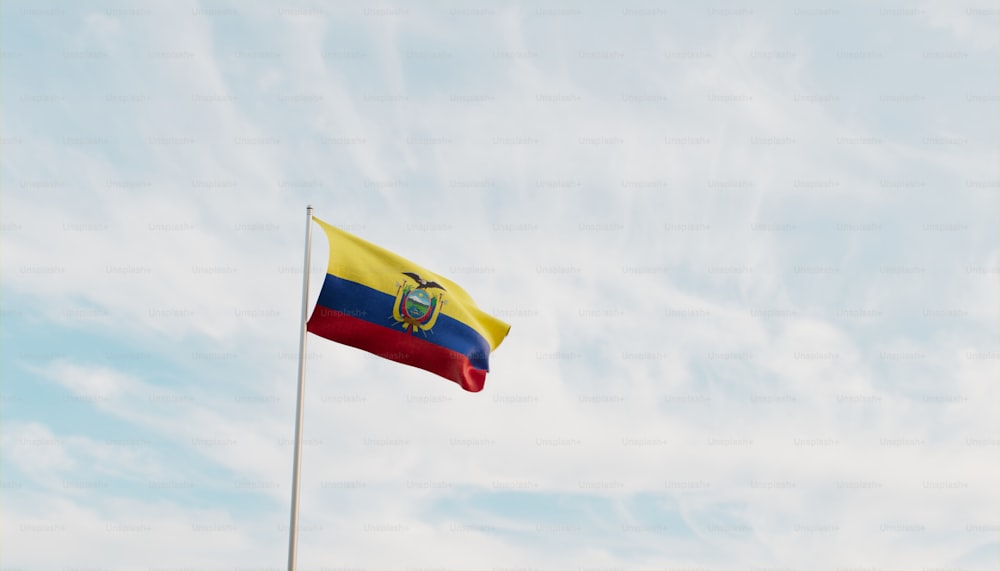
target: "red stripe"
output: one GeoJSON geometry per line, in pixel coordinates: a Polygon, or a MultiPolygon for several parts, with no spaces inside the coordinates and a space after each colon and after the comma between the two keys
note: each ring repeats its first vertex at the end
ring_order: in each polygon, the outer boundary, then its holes
{"type": "Polygon", "coordinates": [[[317,305],[307,325],[307,331],[335,342],[351,346],[390,360],[426,370],[455,382],[468,392],[480,392],[485,384],[486,371],[474,368],[466,356],[425,340],[418,335],[389,327],[385,327],[321,306],[317,305]]]}

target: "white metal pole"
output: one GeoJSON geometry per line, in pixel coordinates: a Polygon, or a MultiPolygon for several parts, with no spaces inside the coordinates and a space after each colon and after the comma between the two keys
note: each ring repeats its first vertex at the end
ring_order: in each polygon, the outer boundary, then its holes
{"type": "Polygon", "coordinates": [[[306,322],[308,310],[310,257],[311,251],[312,219],[313,206],[309,205],[306,210],[306,241],[304,261],[299,352],[297,399],[292,482],[288,558],[288,571],[296,571],[297,529],[301,457],[301,437],[303,421],[304,382],[306,349],[306,322]]]}

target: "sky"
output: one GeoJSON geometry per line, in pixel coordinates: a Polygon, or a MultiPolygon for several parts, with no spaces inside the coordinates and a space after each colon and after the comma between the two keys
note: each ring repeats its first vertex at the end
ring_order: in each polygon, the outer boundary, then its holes
{"type": "MultiPolygon", "coordinates": [[[[484,391],[472,394],[439,377],[312,336],[308,337],[298,568],[313,570],[806,570],[870,571],[996,569],[1000,562],[1000,330],[998,17],[996,2],[478,2],[3,1],[0,11],[0,570],[283,570],[286,562],[306,204],[319,217],[460,283],[484,310],[512,324],[511,333],[493,354],[484,391]]],[[[309,273],[311,307],[318,295],[329,251],[316,227],[309,273]]]]}

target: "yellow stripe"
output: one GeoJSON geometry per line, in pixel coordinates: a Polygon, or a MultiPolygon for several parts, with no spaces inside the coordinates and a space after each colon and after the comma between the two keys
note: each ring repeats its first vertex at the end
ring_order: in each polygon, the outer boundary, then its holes
{"type": "Polygon", "coordinates": [[[511,326],[480,310],[465,290],[450,280],[389,251],[324,222],[314,216],[313,218],[326,233],[330,246],[328,273],[344,279],[362,284],[384,293],[395,296],[397,292],[397,285],[408,279],[402,272],[414,272],[425,280],[437,282],[445,288],[445,303],[441,309],[442,313],[464,323],[480,333],[494,350],[507,334],[511,326]]]}

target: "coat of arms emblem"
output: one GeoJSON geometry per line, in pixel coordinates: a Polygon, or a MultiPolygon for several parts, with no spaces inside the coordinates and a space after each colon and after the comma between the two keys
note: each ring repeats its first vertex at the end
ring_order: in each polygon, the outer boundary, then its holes
{"type": "Polygon", "coordinates": [[[408,280],[398,284],[396,297],[393,307],[393,319],[407,331],[415,334],[417,330],[424,331],[430,330],[435,324],[441,308],[445,301],[442,293],[428,290],[439,289],[444,292],[445,288],[436,282],[423,279],[418,274],[411,272],[403,272],[404,275],[412,279],[413,283],[408,280]]]}

